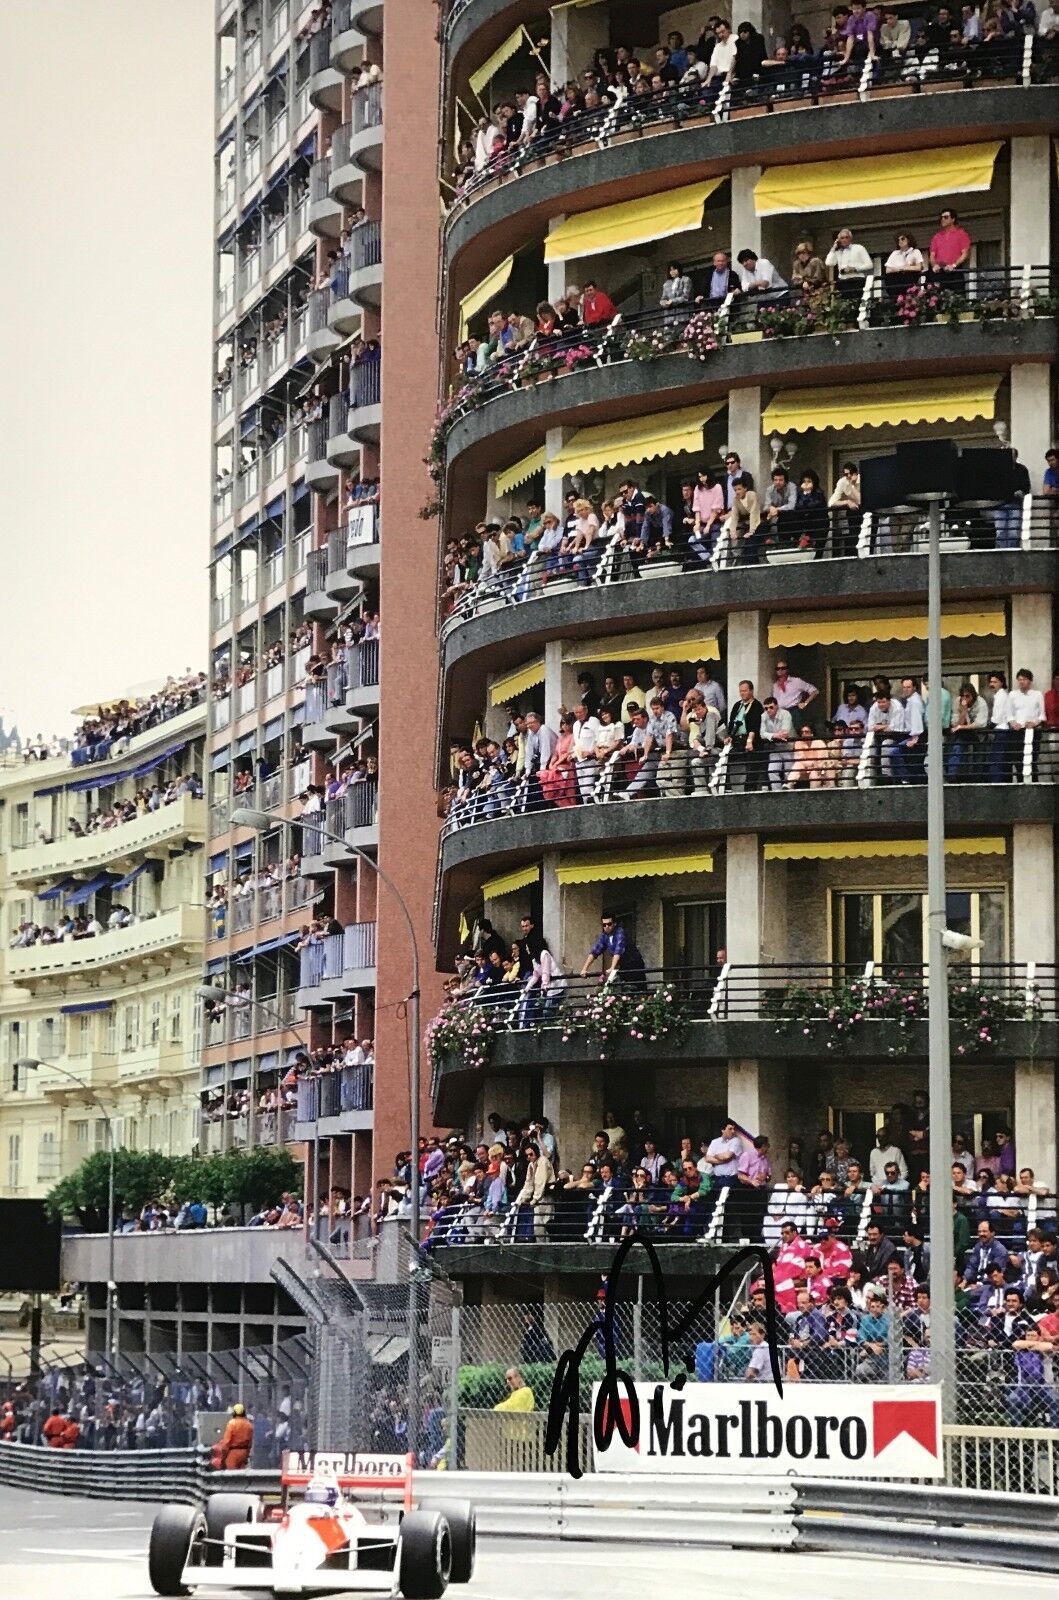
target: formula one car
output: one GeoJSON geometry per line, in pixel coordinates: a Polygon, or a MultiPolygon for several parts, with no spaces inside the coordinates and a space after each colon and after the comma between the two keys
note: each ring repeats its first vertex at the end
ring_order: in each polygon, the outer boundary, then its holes
{"type": "Polygon", "coordinates": [[[370,1590],[411,1600],[441,1600],[449,1582],[468,1583],[473,1575],[476,1538],[475,1513],[469,1502],[450,1501],[414,1508],[412,1457],[334,1452],[285,1453],[283,1460],[280,1498],[271,1505],[260,1495],[218,1492],[207,1499],[204,1510],[182,1505],[165,1505],[154,1518],[149,1545],[149,1578],[157,1595],[185,1596],[194,1589],[261,1590],[278,1597],[370,1590]]]}

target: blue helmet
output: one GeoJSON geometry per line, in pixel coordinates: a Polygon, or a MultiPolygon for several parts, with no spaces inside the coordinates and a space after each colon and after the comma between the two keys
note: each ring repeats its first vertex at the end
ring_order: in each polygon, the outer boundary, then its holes
{"type": "Polygon", "coordinates": [[[337,1486],[333,1484],[326,1484],[310,1483],[305,1492],[305,1503],[315,1505],[325,1505],[333,1508],[337,1505],[339,1496],[337,1486]]]}

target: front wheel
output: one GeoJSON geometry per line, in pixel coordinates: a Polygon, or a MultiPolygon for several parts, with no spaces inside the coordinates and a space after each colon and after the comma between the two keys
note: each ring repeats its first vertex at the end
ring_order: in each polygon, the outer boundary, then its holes
{"type": "Polygon", "coordinates": [[[206,1535],[206,1520],[196,1508],[179,1505],[166,1505],[156,1515],[151,1529],[148,1560],[149,1579],[154,1590],[160,1596],[187,1596],[191,1591],[182,1581],[182,1575],[194,1543],[206,1535]]]}
{"type": "Polygon", "coordinates": [[[464,1584],[471,1582],[474,1572],[476,1545],[476,1520],[474,1506],[468,1501],[455,1500],[435,1503],[433,1509],[447,1521],[449,1527],[452,1553],[450,1579],[454,1583],[464,1584]]]}
{"type": "Polygon", "coordinates": [[[405,1600],[439,1600],[444,1594],[449,1580],[452,1564],[452,1544],[447,1519],[438,1513],[419,1510],[407,1514],[401,1523],[399,1545],[398,1586],[405,1600]]]}

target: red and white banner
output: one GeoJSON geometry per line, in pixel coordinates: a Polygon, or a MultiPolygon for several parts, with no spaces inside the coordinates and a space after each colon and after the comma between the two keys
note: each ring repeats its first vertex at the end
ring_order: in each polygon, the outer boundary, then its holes
{"type": "MultiPolygon", "coordinates": [[[[824,1477],[942,1477],[944,1473],[939,1386],[889,1386],[788,1383],[781,1399],[772,1384],[688,1383],[678,1390],[665,1383],[642,1383],[635,1385],[639,1404],[639,1440],[632,1448],[615,1431],[607,1448],[594,1450],[597,1471],[698,1474],[824,1477]]],[[[634,1409],[624,1400],[620,1408],[628,1421],[634,1409]]]]}

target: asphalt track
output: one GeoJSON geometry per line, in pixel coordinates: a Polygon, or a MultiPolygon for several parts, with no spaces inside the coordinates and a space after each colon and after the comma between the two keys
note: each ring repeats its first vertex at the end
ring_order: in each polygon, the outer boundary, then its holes
{"type": "MultiPolygon", "coordinates": [[[[585,1600],[588,1595],[612,1600],[656,1600],[659,1595],[688,1595],[695,1599],[816,1600],[831,1595],[892,1597],[896,1591],[917,1593],[924,1600],[1056,1600],[1055,1577],[999,1572],[969,1565],[953,1566],[862,1557],[635,1546],[577,1545],[492,1538],[482,1540],[473,1584],[449,1593],[472,1600],[519,1600],[528,1595],[547,1596],[547,1600],[585,1600]]],[[[154,1600],[146,1578],[146,1539],[155,1508],[134,1503],[62,1498],[0,1487],[0,1595],[5,1600],[154,1600]]]]}

